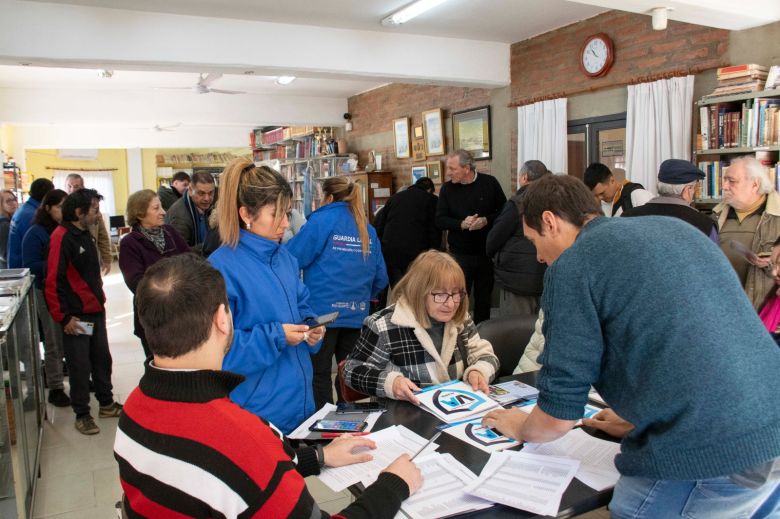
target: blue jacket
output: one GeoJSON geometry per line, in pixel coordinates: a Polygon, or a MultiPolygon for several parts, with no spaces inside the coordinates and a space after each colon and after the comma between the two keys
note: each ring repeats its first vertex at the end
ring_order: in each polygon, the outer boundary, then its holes
{"type": "Polygon", "coordinates": [[[312,348],[305,343],[292,346],[286,343],[282,324],[302,323],[305,318],[316,316],[308,304],[309,292],[300,279],[298,265],[294,257],[277,243],[242,230],[239,243],[235,249],[223,244],[208,259],[224,277],[234,324],[234,337],[231,348],[223,362],[223,369],[244,375],[247,379],[230,393],[230,398],[243,408],[271,422],[287,435],[315,412],[312,384],[312,368],[310,356],[318,350],[320,345],[312,348]]]}
{"type": "Polygon", "coordinates": [[[372,225],[367,225],[371,244],[369,257],[363,257],[357,226],[346,202],[336,202],[321,207],[311,214],[307,222],[285,246],[297,259],[304,274],[304,282],[311,292],[310,306],[318,315],[338,311],[340,316],[332,326],[359,329],[368,314],[370,299],[378,294],[389,282],[377,235],[372,225]]]}
{"type": "Polygon", "coordinates": [[[22,245],[22,266],[29,268],[31,273],[35,276],[35,286],[40,289],[44,288],[48,255],[48,250],[50,239],[50,234],[41,224],[35,224],[30,227],[23,238],[22,245]]]}
{"type": "Polygon", "coordinates": [[[29,198],[14,214],[11,221],[8,243],[7,258],[8,268],[22,268],[22,242],[25,235],[30,226],[37,208],[40,206],[40,201],[29,198]]]}

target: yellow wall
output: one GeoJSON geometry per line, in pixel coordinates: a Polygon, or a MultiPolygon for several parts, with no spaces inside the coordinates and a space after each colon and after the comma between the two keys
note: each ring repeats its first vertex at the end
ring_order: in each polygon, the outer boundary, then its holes
{"type": "Polygon", "coordinates": [[[59,159],[57,150],[29,149],[25,151],[26,157],[26,172],[30,174],[32,180],[43,177],[51,178],[54,172],[46,167],[57,169],[61,168],[65,169],[69,168],[102,169],[115,169],[112,173],[114,186],[115,208],[116,214],[124,214],[128,195],[128,177],[127,154],[125,149],[102,149],[98,150],[97,160],[71,160],[59,159]]]}

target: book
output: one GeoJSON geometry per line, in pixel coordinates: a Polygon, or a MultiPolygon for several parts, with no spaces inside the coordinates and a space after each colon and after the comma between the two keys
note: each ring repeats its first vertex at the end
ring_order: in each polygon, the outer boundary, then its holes
{"type": "Polygon", "coordinates": [[[474,391],[471,386],[461,381],[455,380],[431,386],[416,393],[422,408],[446,423],[450,423],[483,414],[494,409],[502,409],[499,404],[480,391],[474,391]]]}
{"type": "Polygon", "coordinates": [[[780,88],[780,65],[772,65],[767,75],[766,83],[764,89],[767,90],[778,88],[780,88]]]}

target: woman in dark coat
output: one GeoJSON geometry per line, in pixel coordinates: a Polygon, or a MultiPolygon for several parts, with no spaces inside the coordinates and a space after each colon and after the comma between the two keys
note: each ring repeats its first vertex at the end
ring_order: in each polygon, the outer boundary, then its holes
{"type": "MultiPolygon", "coordinates": [[[[147,268],[164,258],[188,252],[189,246],[170,225],[164,224],[165,212],[157,195],[154,191],[147,189],[136,192],[129,197],[127,205],[127,223],[133,230],[121,239],[119,249],[119,265],[126,285],[134,293],[147,268]]],[[[140,338],[147,358],[151,355],[142,327],[134,311],[134,334],[140,338]]]]}

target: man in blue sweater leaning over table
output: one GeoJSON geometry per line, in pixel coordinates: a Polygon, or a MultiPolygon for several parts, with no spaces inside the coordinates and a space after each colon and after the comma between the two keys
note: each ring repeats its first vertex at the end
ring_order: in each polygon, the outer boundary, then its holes
{"type": "Polygon", "coordinates": [[[621,475],[609,507],[613,518],[651,518],[700,517],[704,518],[777,517],[780,498],[780,376],[780,351],[762,326],[724,255],[706,236],[685,222],[665,217],[610,219],[600,216],[600,207],[583,183],[573,177],[550,175],[530,185],[522,202],[524,232],[537,248],[538,259],[548,264],[542,301],[546,347],[540,359],[538,405],[529,416],[516,409],[489,413],[483,422],[521,441],[547,442],[566,434],[581,416],[592,384],[615,412],[635,426],[624,438],[615,463],[621,475]],[[679,238],[670,246],[669,235],[679,238]]]}

